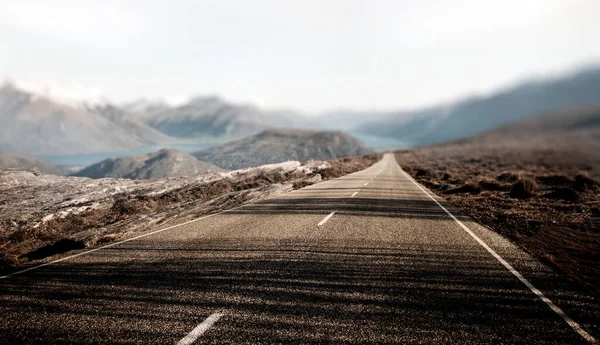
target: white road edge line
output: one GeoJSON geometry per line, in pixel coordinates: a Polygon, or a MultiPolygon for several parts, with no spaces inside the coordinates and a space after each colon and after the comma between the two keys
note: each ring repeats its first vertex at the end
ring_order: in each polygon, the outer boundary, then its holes
{"type": "Polygon", "coordinates": [[[335,212],[336,211],[332,212],[328,215],[322,220],[317,224],[317,226],[321,226],[327,222],[335,213],[335,212]]]}
{"type": "Polygon", "coordinates": [[[409,175],[398,166],[401,172],[442,209],[462,228],[484,248],[527,287],[538,297],[545,303],[569,325],[575,331],[591,344],[597,344],[597,340],[592,335],[588,333],[575,321],[565,314],[563,310],[557,306],[538,289],[534,286],[506,261],[482,240],[459,220],[424,189],[409,175]]]}
{"type": "Polygon", "coordinates": [[[0,276],[0,279],[4,279],[12,276],[17,275],[33,270],[37,269],[60,262],[70,259],[78,257],[84,255],[97,251],[115,246],[120,244],[138,239],[169,230],[178,227],[182,226],[204,219],[218,215],[234,209],[223,211],[187,221],[183,223],[174,225],[166,228],[157,230],[147,233],[142,234],[134,237],[106,245],[69,256],[31,267],[2,276],[0,276]]]}
{"type": "Polygon", "coordinates": [[[355,192],[350,196],[353,197],[356,195],[357,195],[358,191],[355,192]]]}
{"type": "Polygon", "coordinates": [[[211,315],[196,327],[187,335],[179,341],[176,345],[189,345],[193,343],[215,323],[224,315],[220,313],[215,313],[211,315]]]}

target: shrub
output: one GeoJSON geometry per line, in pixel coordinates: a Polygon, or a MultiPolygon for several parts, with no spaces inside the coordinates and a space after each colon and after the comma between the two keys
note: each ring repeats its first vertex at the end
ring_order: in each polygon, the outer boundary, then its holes
{"type": "Polygon", "coordinates": [[[482,190],[499,191],[505,190],[507,189],[507,185],[500,183],[493,179],[487,178],[481,178],[480,182],[479,180],[478,182],[478,186],[480,186],[482,190]]]}
{"type": "Polygon", "coordinates": [[[565,186],[570,185],[573,183],[573,179],[572,179],[568,176],[560,174],[553,174],[555,175],[551,175],[537,176],[536,179],[539,183],[546,185],[553,186],[565,186]]]}
{"type": "Polygon", "coordinates": [[[444,193],[449,194],[459,194],[463,193],[474,194],[478,194],[481,192],[481,188],[479,186],[471,184],[466,184],[460,187],[448,190],[444,193]]]}
{"type": "Polygon", "coordinates": [[[416,172],[415,176],[419,177],[420,176],[424,176],[428,174],[428,171],[424,169],[418,169],[416,172]]]}
{"type": "Polygon", "coordinates": [[[514,182],[519,180],[519,174],[512,172],[504,172],[499,175],[495,178],[499,181],[506,182],[514,182]]]}
{"type": "Polygon", "coordinates": [[[574,186],[577,190],[581,191],[592,190],[596,190],[600,184],[598,181],[586,175],[582,174],[578,174],[577,176],[576,174],[574,186]]]}
{"type": "Polygon", "coordinates": [[[529,198],[535,195],[535,193],[537,190],[537,186],[536,182],[532,179],[528,178],[523,178],[513,184],[510,191],[510,196],[514,198],[524,199],[525,198],[529,198]]]}
{"type": "Polygon", "coordinates": [[[552,199],[556,199],[568,201],[575,201],[579,200],[579,193],[572,189],[567,187],[561,187],[556,189],[550,193],[549,193],[544,196],[552,199]]]}

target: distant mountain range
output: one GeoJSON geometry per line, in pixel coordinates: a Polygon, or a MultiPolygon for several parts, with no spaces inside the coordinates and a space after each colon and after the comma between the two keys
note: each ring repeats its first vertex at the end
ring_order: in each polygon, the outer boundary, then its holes
{"type": "Polygon", "coordinates": [[[107,159],[83,169],[73,175],[93,178],[116,177],[134,179],[145,179],[178,176],[182,176],[199,175],[209,173],[226,171],[212,164],[199,161],[190,154],[174,149],[164,149],[159,151],[143,155],[107,159]]]}
{"type": "Polygon", "coordinates": [[[433,144],[473,135],[531,116],[553,110],[600,104],[600,68],[583,70],[576,74],[563,77],[523,83],[485,97],[476,97],[467,99],[451,104],[428,108],[412,112],[389,114],[383,118],[358,126],[355,130],[362,133],[398,138],[414,146],[420,146],[433,144]]]}
{"type": "Polygon", "coordinates": [[[239,169],[292,160],[304,161],[315,160],[324,160],[349,156],[359,156],[374,152],[357,139],[340,132],[319,132],[291,129],[266,130],[258,135],[252,136],[217,147],[197,152],[192,155],[175,149],[166,149],[143,155],[107,159],[87,167],[73,175],[93,178],[116,177],[135,179],[142,179],[202,174],[225,171],[225,169],[239,169]]]}
{"type": "Polygon", "coordinates": [[[275,130],[267,130],[257,135],[228,143],[222,146],[211,148],[194,153],[194,157],[202,161],[209,162],[227,169],[237,169],[274,163],[290,160],[304,161],[313,160],[326,160],[349,156],[360,156],[373,153],[363,142],[347,134],[340,132],[319,132],[290,129],[277,129],[275,130]]]}
{"type": "Polygon", "coordinates": [[[223,143],[254,135],[268,129],[286,128],[316,130],[347,131],[364,140],[372,147],[382,146],[391,147],[400,143],[410,146],[428,145],[480,133],[546,111],[600,103],[600,68],[590,68],[579,73],[545,80],[523,83],[484,97],[472,97],[452,103],[413,111],[333,111],[312,118],[291,110],[268,111],[252,105],[231,103],[217,97],[197,97],[182,105],[174,106],[158,101],[141,101],[120,105],[107,102],[67,103],[28,91],[9,83],[0,87],[0,152],[13,153],[35,156],[55,156],[129,151],[150,146],[168,146],[175,143],[223,143]]]}

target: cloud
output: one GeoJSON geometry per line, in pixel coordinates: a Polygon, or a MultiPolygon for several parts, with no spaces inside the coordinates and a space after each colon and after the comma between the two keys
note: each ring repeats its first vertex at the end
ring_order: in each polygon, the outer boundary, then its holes
{"type": "Polygon", "coordinates": [[[107,98],[99,88],[88,87],[77,83],[59,83],[55,81],[45,80],[35,80],[13,79],[6,76],[2,82],[3,85],[9,84],[21,90],[26,91],[35,95],[45,97],[61,103],[76,106],[84,102],[91,104],[107,103],[107,98]]]}

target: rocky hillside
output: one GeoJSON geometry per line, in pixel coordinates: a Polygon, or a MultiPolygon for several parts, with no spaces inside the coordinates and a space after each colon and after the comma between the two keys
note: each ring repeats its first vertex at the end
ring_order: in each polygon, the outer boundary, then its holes
{"type": "Polygon", "coordinates": [[[60,175],[65,175],[66,171],[53,165],[46,162],[37,158],[5,153],[0,153],[0,169],[24,169],[28,170],[33,169],[45,174],[60,175]]]}
{"type": "Polygon", "coordinates": [[[132,179],[146,179],[179,176],[191,176],[225,171],[222,169],[212,164],[200,161],[191,155],[187,153],[174,149],[164,149],[159,151],[143,155],[135,156],[129,156],[117,158],[110,158],[85,168],[73,175],[76,176],[95,178],[116,177],[132,179]]]}
{"type": "Polygon", "coordinates": [[[221,146],[200,151],[193,154],[199,160],[209,162],[227,169],[235,169],[293,160],[303,161],[332,159],[349,156],[360,156],[374,153],[359,140],[347,134],[340,132],[321,132],[285,129],[274,129],[265,131],[257,135],[231,142],[221,146]]]}
{"type": "Polygon", "coordinates": [[[151,128],[133,116],[128,117],[115,108],[76,106],[54,101],[45,97],[24,91],[11,84],[0,86],[0,149],[5,152],[29,155],[59,155],[121,151],[156,144],[161,144],[171,141],[167,136],[151,128]]]}
{"type": "Polygon", "coordinates": [[[582,71],[576,74],[549,79],[524,83],[484,97],[475,97],[449,104],[425,109],[408,113],[398,113],[394,116],[362,125],[357,130],[364,133],[386,136],[400,139],[413,145],[420,146],[433,144],[473,135],[531,116],[548,111],[600,104],[600,68],[595,68],[582,71]]]}

